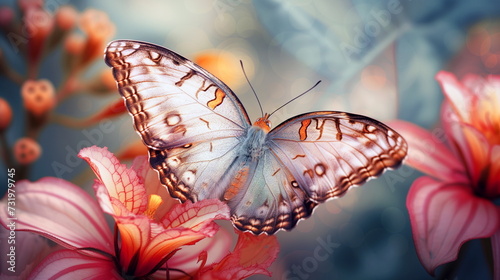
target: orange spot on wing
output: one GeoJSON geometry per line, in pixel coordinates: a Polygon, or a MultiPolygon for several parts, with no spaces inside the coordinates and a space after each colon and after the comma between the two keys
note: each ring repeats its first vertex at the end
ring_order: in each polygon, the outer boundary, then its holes
{"type": "Polygon", "coordinates": [[[249,168],[247,167],[243,167],[243,168],[239,170],[235,177],[232,180],[229,187],[224,194],[224,200],[229,200],[231,199],[238,194],[246,182],[248,177],[249,172],[249,168]]]}
{"type": "Polygon", "coordinates": [[[224,99],[226,95],[221,89],[217,89],[215,92],[215,98],[211,100],[207,103],[207,106],[213,110],[218,106],[222,104],[224,99]]]}
{"type": "Polygon", "coordinates": [[[172,133],[178,133],[183,135],[184,136],[187,131],[186,127],[183,125],[178,125],[174,127],[173,126],[172,133]]]}
{"type": "Polygon", "coordinates": [[[301,122],[301,127],[299,129],[299,136],[301,141],[303,141],[307,139],[307,129],[311,123],[311,121],[310,119],[306,119],[301,122]]]}
{"type": "Polygon", "coordinates": [[[302,154],[297,154],[296,156],[291,159],[294,160],[300,157],[302,157],[302,158],[306,156],[302,154]]]}
{"type": "Polygon", "coordinates": [[[310,169],[306,170],[303,172],[304,177],[306,174],[311,178],[313,178],[314,174],[314,172],[310,169]]]}

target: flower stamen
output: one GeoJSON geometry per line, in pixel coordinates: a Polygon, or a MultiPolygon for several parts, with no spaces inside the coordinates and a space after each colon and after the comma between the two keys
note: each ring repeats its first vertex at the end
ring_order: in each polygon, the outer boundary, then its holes
{"type": "Polygon", "coordinates": [[[152,220],[155,220],[155,217],[156,211],[163,203],[161,196],[154,194],[153,194],[149,196],[147,209],[146,210],[144,213],[146,216],[152,220]]]}

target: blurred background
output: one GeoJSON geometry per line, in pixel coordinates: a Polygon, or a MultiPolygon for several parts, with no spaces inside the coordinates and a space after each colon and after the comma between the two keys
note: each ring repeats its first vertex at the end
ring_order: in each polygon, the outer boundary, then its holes
{"type": "MultiPolygon", "coordinates": [[[[270,112],[322,80],[314,90],[275,113],[271,119],[274,126],[295,115],[316,110],[349,111],[381,120],[404,119],[429,129],[438,124],[442,93],[434,77],[439,70],[447,70],[461,77],[467,73],[500,74],[500,2],[493,0],[420,1],[402,0],[211,0],[77,1],[65,0],[27,1],[1,0],[0,5],[1,48],[0,63],[0,97],[7,101],[13,113],[10,125],[1,131],[4,149],[11,150],[14,158],[4,157],[0,164],[1,169],[24,165],[21,176],[34,180],[47,176],[60,177],[89,187],[94,177],[85,163],[75,157],[81,148],[93,145],[106,146],[124,161],[139,153],[145,153],[128,115],[113,110],[121,99],[102,57],[103,47],[113,39],[133,39],[159,44],[195,61],[226,82],[239,97],[252,119],[260,118],[260,110],[239,65],[241,59],[266,113],[270,112]],[[24,82],[28,78],[39,81],[31,86],[42,98],[50,97],[44,112],[26,113],[30,106],[21,96],[31,89],[24,82]],[[43,5],[46,13],[20,18],[23,5],[43,5]],[[35,137],[36,143],[18,144],[20,137],[35,137]],[[55,25],[47,23],[50,16],[56,17],[55,25]]],[[[415,252],[405,201],[409,186],[420,173],[404,166],[349,192],[345,196],[319,205],[311,218],[300,222],[292,232],[279,232],[280,255],[271,268],[273,279],[433,279],[420,264],[415,252]]],[[[454,279],[491,279],[479,240],[468,243],[454,279]]],[[[4,171],[0,176],[2,183],[7,176],[4,171]]],[[[6,192],[3,182],[0,194],[6,192]]],[[[256,276],[252,279],[269,279],[256,276]]]]}

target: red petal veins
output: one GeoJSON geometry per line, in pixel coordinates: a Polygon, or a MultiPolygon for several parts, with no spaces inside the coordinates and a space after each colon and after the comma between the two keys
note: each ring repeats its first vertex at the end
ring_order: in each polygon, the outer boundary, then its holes
{"type": "MultiPolygon", "coordinates": [[[[16,209],[15,216],[18,220],[16,222],[16,229],[30,231],[47,237],[61,245],[68,248],[91,247],[111,254],[113,250],[113,237],[101,209],[94,198],[77,186],[60,178],[45,177],[35,182],[19,181],[16,185],[16,209]]],[[[7,195],[0,201],[0,221],[6,227],[7,218],[12,217],[7,211],[7,195]]]]}
{"type": "Polygon", "coordinates": [[[461,184],[439,182],[429,177],[421,177],[414,182],[410,189],[407,199],[407,206],[409,213],[415,245],[419,259],[429,273],[433,273],[437,266],[455,260],[462,244],[467,241],[473,239],[489,237],[500,228],[499,211],[495,205],[488,200],[474,196],[471,189],[461,184]]]}
{"type": "Polygon", "coordinates": [[[218,263],[206,267],[201,270],[198,275],[199,279],[243,279],[256,274],[263,274],[268,276],[272,275],[267,269],[275,260],[279,251],[279,244],[275,236],[260,235],[256,236],[250,233],[238,232],[239,238],[234,250],[218,263]]]}
{"type": "Polygon", "coordinates": [[[129,211],[134,214],[143,214],[147,207],[148,200],[144,186],[134,170],[126,168],[126,165],[120,163],[114,155],[105,148],[101,148],[94,146],[89,148],[85,148],[81,150],[78,156],[87,161],[100,181],[104,184],[110,197],[122,202],[129,211]]]}
{"type": "Polygon", "coordinates": [[[61,250],[53,253],[45,258],[31,274],[27,279],[41,279],[56,280],[89,279],[105,279],[110,280],[117,279],[122,279],[116,270],[114,264],[111,260],[107,260],[89,257],[72,250],[61,250]]]}
{"type": "MultiPolygon", "coordinates": [[[[220,219],[229,220],[229,207],[224,203],[216,199],[206,199],[208,200],[203,200],[196,203],[187,202],[182,204],[176,205],[166,215],[162,221],[165,227],[170,228],[178,228],[182,227],[191,229],[195,231],[200,231],[205,230],[206,226],[211,223],[216,219],[220,219]]],[[[216,233],[214,232],[208,236],[211,236],[216,233]]]]}

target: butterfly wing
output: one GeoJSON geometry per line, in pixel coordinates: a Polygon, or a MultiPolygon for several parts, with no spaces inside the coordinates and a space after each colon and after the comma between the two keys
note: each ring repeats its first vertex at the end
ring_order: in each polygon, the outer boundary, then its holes
{"type": "Polygon", "coordinates": [[[384,124],[368,117],[340,112],[314,112],[291,118],[269,132],[266,143],[268,149],[259,163],[254,180],[250,184],[247,194],[257,195],[254,200],[248,195],[238,205],[233,221],[240,229],[249,230],[255,233],[265,232],[272,233],[281,228],[292,229],[299,219],[308,217],[317,204],[331,198],[341,196],[352,186],[362,184],[368,179],[379,175],[387,168],[394,168],[401,164],[407,152],[407,144],[399,134],[384,124]]]}
{"type": "Polygon", "coordinates": [[[128,109],[134,120],[135,127],[148,147],[155,149],[176,147],[199,141],[241,134],[250,123],[246,112],[235,94],[221,81],[189,60],[169,50],[159,46],[147,43],[127,40],[118,40],[110,43],[105,52],[105,62],[113,68],[113,73],[118,85],[119,92],[125,100],[128,109]]]}
{"type": "Polygon", "coordinates": [[[189,60],[165,48],[148,43],[125,40],[119,40],[110,43],[105,51],[105,61],[112,68],[119,90],[134,121],[135,128],[150,151],[150,162],[153,168],[159,171],[161,180],[169,189],[172,195],[184,201],[188,199],[193,200],[206,198],[208,194],[216,195],[214,182],[222,178],[236,156],[234,154],[250,124],[247,114],[237,97],[223,82],[189,60]]]}

